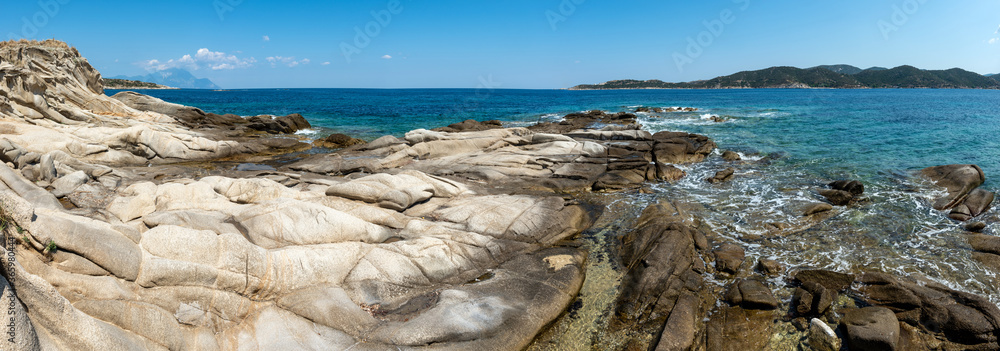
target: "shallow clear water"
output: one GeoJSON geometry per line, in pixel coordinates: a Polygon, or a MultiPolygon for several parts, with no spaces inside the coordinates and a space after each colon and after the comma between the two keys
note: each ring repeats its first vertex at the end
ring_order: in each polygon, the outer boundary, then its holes
{"type": "MultiPolygon", "coordinates": [[[[980,165],[987,176],[986,190],[996,191],[1000,172],[1000,91],[982,90],[650,90],[628,91],[470,90],[388,90],[298,89],[284,90],[208,91],[176,90],[142,91],[168,101],[199,107],[209,112],[246,115],[303,113],[317,128],[317,135],[339,132],[370,139],[387,134],[400,136],[411,129],[440,127],[467,119],[499,119],[514,127],[544,120],[556,120],[565,113],[595,109],[630,112],[636,106],[700,108],[698,112],[639,116],[649,131],[674,130],[707,135],[717,141],[721,149],[740,151],[747,162],[736,165],[737,177],[731,182],[712,186],[702,180],[729,166],[716,157],[708,162],[684,167],[690,176],[678,183],[654,185],[658,194],[633,197],[632,204],[636,209],[663,198],[701,203],[710,210],[702,214],[718,235],[743,243],[752,262],[761,257],[776,258],[791,267],[805,266],[846,271],[876,270],[925,277],[957,289],[985,295],[1000,304],[1000,283],[996,274],[974,262],[960,226],[928,205],[938,189],[912,175],[916,170],[941,164],[968,163],[980,165]],[[803,205],[823,200],[814,191],[838,179],[858,179],[867,185],[864,200],[849,207],[838,207],[832,217],[817,224],[801,216],[803,205]],[[769,229],[769,223],[779,223],[792,228],[779,233],[769,229]],[[714,115],[730,119],[717,124],[708,118],[714,115]]],[[[984,216],[991,221],[998,219],[994,210],[984,216]]],[[[992,222],[988,232],[995,233],[992,222]]]]}

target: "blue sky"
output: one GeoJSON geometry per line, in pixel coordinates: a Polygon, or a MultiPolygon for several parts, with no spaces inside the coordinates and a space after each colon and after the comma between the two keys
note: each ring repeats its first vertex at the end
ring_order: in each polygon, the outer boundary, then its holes
{"type": "Polygon", "coordinates": [[[659,79],[667,81],[688,81],[779,65],[803,67],[843,63],[861,67],[911,65],[927,69],[963,68],[980,73],[1000,73],[1000,2],[993,0],[813,0],[716,0],[688,1],[524,0],[489,1],[463,0],[424,1],[404,0],[301,1],[289,2],[250,0],[103,1],[63,0],[5,1],[0,6],[0,36],[6,38],[61,39],[77,47],[105,76],[132,75],[178,66],[227,88],[480,88],[560,88],[615,79],[659,79]]]}

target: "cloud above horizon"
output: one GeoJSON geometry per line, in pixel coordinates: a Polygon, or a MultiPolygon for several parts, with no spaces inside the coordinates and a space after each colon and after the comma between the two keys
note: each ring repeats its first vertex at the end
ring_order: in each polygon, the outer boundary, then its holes
{"type": "Polygon", "coordinates": [[[311,60],[307,58],[296,62],[296,58],[294,57],[272,56],[265,59],[270,63],[272,67],[276,67],[280,64],[281,65],[286,65],[293,68],[299,65],[306,65],[311,63],[311,60]]]}
{"type": "Polygon", "coordinates": [[[389,55],[385,55],[380,58],[384,59],[392,59],[392,56],[389,55]]]}
{"type": "Polygon", "coordinates": [[[200,48],[193,56],[188,54],[178,59],[171,59],[165,62],[155,59],[144,61],[138,64],[147,71],[161,71],[173,68],[181,68],[189,70],[211,69],[212,70],[228,70],[250,68],[258,61],[253,57],[247,58],[242,58],[222,52],[216,52],[212,51],[207,48],[200,48]]]}
{"type": "Polygon", "coordinates": [[[270,37],[268,35],[264,35],[263,38],[262,38],[264,42],[268,42],[270,41],[270,37]]]}
{"type": "Polygon", "coordinates": [[[989,45],[990,44],[995,44],[999,42],[1000,42],[1000,38],[992,38],[988,40],[989,45]]]}

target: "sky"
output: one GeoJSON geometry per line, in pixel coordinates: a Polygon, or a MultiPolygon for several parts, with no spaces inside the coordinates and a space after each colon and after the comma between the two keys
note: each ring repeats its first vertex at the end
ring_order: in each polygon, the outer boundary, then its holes
{"type": "Polygon", "coordinates": [[[76,47],[104,77],[141,75],[169,68],[184,68],[225,88],[501,88],[556,89],[617,79],[657,79],[673,82],[692,81],[774,66],[810,67],[826,64],[851,64],[859,67],[912,65],[924,69],[962,68],[982,74],[1000,73],[1000,2],[993,0],[699,0],[612,1],[604,0],[355,0],[347,1],[183,0],[163,1],[5,0],[0,3],[0,35],[2,39],[60,39],[76,47]]]}

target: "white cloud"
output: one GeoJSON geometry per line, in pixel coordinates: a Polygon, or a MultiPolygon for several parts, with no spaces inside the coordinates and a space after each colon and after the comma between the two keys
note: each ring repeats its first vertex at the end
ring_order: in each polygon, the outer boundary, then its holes
{"type": "Polygon", "coordinates": [[[392,59],[392,56],[388,55],[385,55],[380,58],[384,59],[392,59]]]}
{"type": "Polygon", "coordinates": [[[324,62],[320,65],[327,66],[325,65],[329,65],[332,63],[330,62],[324,62]]]}
{"type": "Polygon", "coordinates": [[[1000,38],[992,38],[987,42],[990,44],[995,44],[999,42],[1000,42],[1000,38]]]}
{"type": "Polygon", "coordinates": [[[264,42],[268,42],[270,41],[270,37],[268,35],[264,35],[263,38],[262,38],[264,42]]]}
{"type": "Polygon", "coordinates": [[[301,64],[308,64],[312,61],[308,59],[304,59],[300,61],[296,61],[295,57],[272,56],[265,59],[271,64],[272,67],[277,67],[277,65],[286,65],[289,67],[295,67],[301,64]]]}
{"type": "Polygon", "coordinates": [[[138,64],[148,71],[161,71],[172,68],[181,68],[191,70],[198,70],[203,68],[215,70],[228,70],[250,68],[258,61],[254,58],[242,58],[221,52],[215,52],[206,48],[198,49],[194,56],[187,54],[178,59],[171,59],[165,62],[154,59],[141,62],[138,64]]]}

